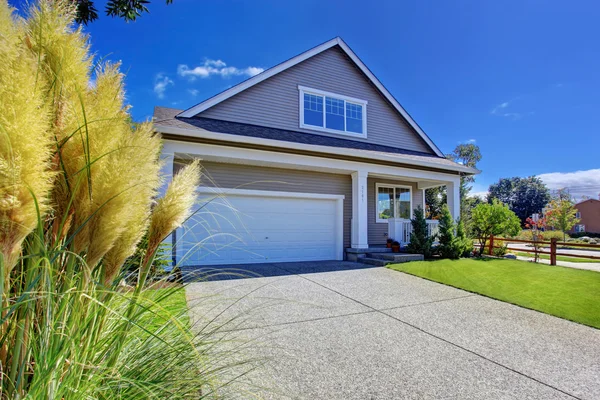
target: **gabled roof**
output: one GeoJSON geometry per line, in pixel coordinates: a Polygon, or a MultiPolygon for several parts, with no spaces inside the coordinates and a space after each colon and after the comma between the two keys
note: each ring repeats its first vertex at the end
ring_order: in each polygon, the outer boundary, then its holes
{"type": "Polygon", "coordinates": [[[350,48],[340,37],[336,37],[297,56],[290,59],[238,84],[180,113],[177,117],[190,118],[267,79],[335,46],[339,46],[353,62],[365,75],[380,92],[439,157],[444,157],[443,153],[439,149],[394,97],[350,48]]]}
{"type": "Polygon", "coordinates": [[[600,205],[600,200],[592,198],[584,200],[583,200],[575,204],[575,205],[579,205],[588,202],[595,203],[599,203],[600,205]]]}

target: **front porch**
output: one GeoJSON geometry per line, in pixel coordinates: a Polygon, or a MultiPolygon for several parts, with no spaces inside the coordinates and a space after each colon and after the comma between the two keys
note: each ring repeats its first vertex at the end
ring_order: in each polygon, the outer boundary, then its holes
{"type": "MultiPolygon", "coordinates": [[[[405,170],[401,175],[391,176],[369,171],[357,171],[352,174],[352,206],[351,229],[351,246],[345,251],[350,260],[354,254],[362,255],[366,254],[377,248],[384,248],[388,238],[397,241],[404,247],[409,243],[412,230],[411,220],[417,207],[426,210],[425,189],[446,185],[447,191],[447,203],[453,218],[458,219],[460,212],[460,176],[435,171],[413,170],[405,170]]],[[[438,231],[438,220],[427,220],[428,235],[435,235],[438,231]]]]}

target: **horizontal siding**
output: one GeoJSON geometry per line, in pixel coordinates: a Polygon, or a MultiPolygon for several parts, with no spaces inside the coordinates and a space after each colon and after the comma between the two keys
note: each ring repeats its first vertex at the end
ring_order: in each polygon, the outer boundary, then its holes
{"type": "Polygon", "coordinates": [[[339,47],[335,46],[230,98],[219,104],[203,112],[198,116],[230,121],[337,137],[350,138],[350,136],[331,134],[299,128],[299,96],[298,85],[331,92],[368,101],[367,110],[367,139],[355,137],[354,140],[433,154],[432,150],[343,52],[339,47]]]}
{"type": "Polygon", "coordinates": [[[376,223],[376,183],[394,184],[408,186],[412,186],[412,208],[414,209],[420,206],[423,207],[423,191],[417,188],[415,182],[409,182],[375,178],[368,178],[367,183],[367,193],[368,197],[367,201],[368,215],[368,239],[369,245],[382,245],[386,243],[388,228],[388,223],[376,223]]]}
{"type": "MultiPolygon", "coordinates": [[[[352,200],[351,175],[345,175],[324,173],[309,171],[285,169],[225,163],[207,162],[202,162],[202,185],[212,187],[276,191],[344,195],[343,210],[344,247],[350,247],[350,222],[352,214],[352,200]]],[[[175,173],[182,166],[182,162],[176,162],[174,169],[175,173]]]]}

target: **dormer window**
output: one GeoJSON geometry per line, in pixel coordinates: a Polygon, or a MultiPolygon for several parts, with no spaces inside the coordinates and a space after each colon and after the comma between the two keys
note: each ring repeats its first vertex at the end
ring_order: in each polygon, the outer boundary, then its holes
{"type": "Polygon", "coordinates": [[[300,126],[301,128],[360,137],[366,137],[366,111],[367,101],[340,95],[315,89],[299,86],[300,98],[300,126]]]}

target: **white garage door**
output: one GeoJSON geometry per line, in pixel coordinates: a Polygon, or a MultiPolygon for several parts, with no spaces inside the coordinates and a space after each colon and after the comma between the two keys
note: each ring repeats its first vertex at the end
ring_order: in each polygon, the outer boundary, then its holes
{"type": "Polygon", "coordinates": [[[342,206],[343,196],[227,189],[222,190],[216,196],[213,189],[201,188],[201,202],[203,206],[176,234],[177,263],[184,266],[242,264],[249,263],[282,262],[343,259],[342,222],[342,206]]]}

